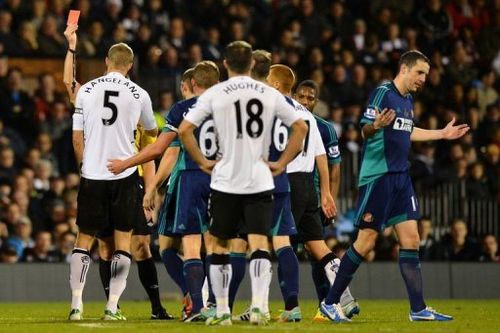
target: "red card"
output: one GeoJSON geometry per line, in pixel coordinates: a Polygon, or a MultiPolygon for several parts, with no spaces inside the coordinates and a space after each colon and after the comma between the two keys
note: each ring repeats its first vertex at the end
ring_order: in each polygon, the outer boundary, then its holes
{"type": "Polygon", "coordinates": [[[68,25],[74,25],[78,24],[79,14],[80,16],[80,11],[78,10],[70,10],[68,17],[67,24],[68,25]]]}

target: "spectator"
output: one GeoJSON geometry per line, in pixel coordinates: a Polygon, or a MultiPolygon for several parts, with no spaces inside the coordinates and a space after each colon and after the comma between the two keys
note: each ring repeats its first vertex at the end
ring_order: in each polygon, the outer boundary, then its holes
{"type": "Polygon", "coordinates": [[[302,32],[304,39],[306,43],[306,47],[318,46],[329,39],[332,35],[331,28],[328,23],[324,16],[320,15],[316,9],[314,1],[310,0],[302,0],[300,7],[300,21],[302,28],[302,32]]]}
{"type": "Polygon", "coordinates": [[[28,144],[33,140],[33,128],[35,128],[33,107],[33,103],[26,91],[22,90],[23,84],[23,75],[21,69],[14,67],[9,70],[6,90],[0,91],[0,117],[5,125],[17,131],[28,144]]]}
{"type": "Polygon", "coordinates": [[[18,262],[17,249],[16,247],[5,242],[0,248],[0,263],[8,263],[12,264],[18,262]]]}
{"type": "Polygon", "coordinates": [[[45,192],[49,190],[50,186],[50,178],[53,172],[53,167],[50,161],[44,159],[40,159],[40,161],[36,164],[35,169],[35,179],[33,180],[34,188],[37,192],[45,192]]]}
{"type": "Polygon", "coordinates": [[[67,47],[66,45],[66,41],[62,34],[58,30],[57,21],[55,17],[51,16],[47,16],[43,21],[38,39],[39,48],[41,55],[49,57],[53,57],[57,56],[61,57],[65,55],[67,47]]]}
{"type": "Polygon", "coordinates": [[[39,31],[45,18],[47,14],[47,2],[44,0],[33,0],[32,4],[32,8],[31,12],[32,14],[30,22],[32,23],[36,31],[39,31]]]}
{"type": "Polygon", "coordinates": [[[428,217],[422,217],[418,222],[418,228],[420,240],[420,244],[419,251],[420,260],[431,261],[436,259],[437,243],[433,235],[433,227],[431,219],[428,217]]]}
{"type": "Polygon", "coordinates": [[[19,36],[20,42],[19,49],[20,47],[19,54],[20,56],[27,57],[34,56],[38,54],[39,48],[37,32],[32,22],[26,21],[21,24],[19,31],[19,36]]]}
{"type": "Polygon", "coordinates": [[[20,258],[22,257],[25,249],[29,248],[34,246],[34,242],[31,237],[32,229],[31,222],[28,217],[24,216],[19,219],[15,225],[12,233],[6,242],[15,247],[17,253],[17,257],[20,258]]]}
{"type": "Polygon", "coordinates": [[[424,52],[430,49],[446,50],[447,46],[447,39],[446,39],[452,30],[452,22],[447,12],[443,8],[441,0],[425,0],[425,6],[418,10],[416,17],[420,27],[423,31],[424,52]]]}
{"type": "Polygon", "coordinates": [[[56,90],[56,85],[55,80],[53,75],[45,72],[39,75],[38,80],[38,87],[34,93],[35,107],[35,120],[38,122],[43,122],[49,118],[50,109],[50,105],[55,102],[64,100],[62,94],[56,90]]]}
{"type": "Polygon", "coordinates": [[[485,150],[484,158],[485,172],[490,189],[490,191],[493,195],[494,198],[498,198],[500,191],[500,147],[494,144],[489,144],[485,150]]]}
{"type": "Polygon", "coordinates": [[[50,232],[44,231],[40,231],[35,234],[34,242],[35,242],[34,246],[25,250],[21,261],[26,262],[57,262],[61,261],[61,255],[56,251],[53,248],[52,236],[50,232]]]}
{"type": "Polygon", "coordinates": [[[62,261],[69,263],[76,239],[76,237],[71,231],[67,231],[62,234],[59,238],[58,245],[58,251],[61,253],[62,261]]]}
{"type": "Polygon", "coordinates": [[[203,59],[207,60],[216,61],[221,61],[223,52],[223,47],[220,42],[220,33],[216,26],[212,26],[206,29],[206,35],[204,44],[203,42],[202,51],[203,59]]]}
{"type": "Polygon", "coordinates": [[[476,162],[471,165],[470,170],[470,175],[466,182],[466,192],[468,197],[474,200],[485,200],[491,197],[490,190],[485,173],[484,165],[480,162],[476,162]]]}
{"type": "Polygon", "coordinates": [[[479,84],[478,91],[479,116],[482,119],[486,113],[486,110],[489,105],[492,105],[498,101],[499,96],[497,90],[495,86],[496,77],[494,72],[491,68],[481,73],[481,83],[479,84]]]}
{"type": "Polygon", "coordinates": [[[121,25],[122,25],[126,32],[126,39],[128,43],[133,40],[138,30],[141,25],[141,10],[139,5],[132,3],[128,8],[126,16],[122,21],[121,25]]]}
{"type": "Polygon", "coordinates": [[[5,146],[0,148],[0,182],[7,183],[11,182],[14,179],[17,172],[15,165],[15,155],[13,149],[7,146],[5,146]]]}
{"type": "Polygon", "coordinates": [[[483,262],[487,262],[500,263],[500,255],[498,247],[498,243],[497,239],[494,235],[490,234],[489,234],[485,236],[484,235],[482,242],[482,252],[479,258],[479,261],[483,262]]]}
{"type": "Polygon", "coordinates": [[[436,181],[435,158],[435,154],[436,150],[434,144],[431,142],[424,142],[417,146],[417,152],[413,159],[411,164],[410,171],[411,175],[416,187],[419,189],[428,188],[434,186],[436,181]]]}
{"type": "Polygon", "coordinates": [[[437,258],[438,260],[453,261],[476,261],[479,256],[478,246],[474,238],[470,237],[468,234],[468,227],[464,220],[460,219],[456,219],[452,221],[449,234],[445,235],[440,242],[437,258]]]}
{"type": "Polygon", "coordinates": [[[106,54],[106,50],[103,38],[105,33],[104,28],[102,23],[98,21],[92,21],[90,25],[87,35],[82,36],[80,43],[82,47],[82,51],[83,55],[87,56],[96,57],[101,57],[106,54]]]}
{"type": "Polygon", "coordinates": [[[0,44],[6,54],[11,55],[18,55],[20,52],[17,39],[15,35],[12,31],[12,14],[8,11],[4,10],[0,10],[0,44]]]}
{"type": "Polygon", "coordinates": [[[169,90],[162,90],[159,95],[159,102],[155,112],[155,117],[158,127],[159,128],[163,128],[163,127],[165,123],[165,118],[171,107],[174,103],[174,98],[173,93],[169,90]]]}

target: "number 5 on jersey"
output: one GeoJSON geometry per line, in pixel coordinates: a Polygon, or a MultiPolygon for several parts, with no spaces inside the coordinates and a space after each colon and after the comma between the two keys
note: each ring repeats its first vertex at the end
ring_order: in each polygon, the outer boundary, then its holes
{"type": "Polygon", "coordinates": [[[111,117],[106,119],[107,118],[102,118],[102,122],[104,126],[109,126],[113,124],[116,120],[117,119],[118,109],[116,105],[116,104],[111,101],[110,102],[110,97],[118,97],[120,92],[116,91],[110,91],[106,90],[105,92],[104,90],[104,101],[103,106],[110,109],[112,113],[111,117]]]}

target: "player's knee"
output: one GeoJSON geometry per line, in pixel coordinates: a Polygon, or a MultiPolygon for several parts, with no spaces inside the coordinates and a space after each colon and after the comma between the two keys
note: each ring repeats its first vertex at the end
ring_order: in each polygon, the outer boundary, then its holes
{"type": "Polygon", "coordinates": [[[276,236],[272,238],[273,246],[273,247],[275,251],[281,248],[288,246],[290,246],[290,240],[288,236],[276,236]]]}
{"type": "Polygon", "coordinates": [[[369,229],[361,229],[355,242],[354,241],[354,246],[356,250],[359,253],[364,257],[368,255],[371,250],[375,247],[375,244],[378,234],[375,230],[369,229]]]}
{"type": "Polygon", "coordinates": [[[403,236],[405,237],[400,237],[400,241],[401,248],[406,249],[418,249],[420,245],[420,238],[418,234],[419,233],[413,233],[411,234],[403,236]]]}
{"type": "Polygon", "coordinates": [[[99,242],[98,249],[99,257],[104,260],[108,261],[112,259],[113,248],[108,243],[104,242],[99,242]]]}
{"type": "Polygon", "coordinates": [[[149,240],[145,237],[138,237],[132,241],[131,248],[132,254],[135,260],[139,261],[147,259],[152,256],[151,255],[149,240]]]}

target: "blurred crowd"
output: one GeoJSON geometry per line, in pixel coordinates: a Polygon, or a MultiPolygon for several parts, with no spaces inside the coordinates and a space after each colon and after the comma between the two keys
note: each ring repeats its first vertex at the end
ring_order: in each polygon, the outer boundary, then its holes
{"type": "MultiPolygon", "coordinates": [[[[0,0],[0,261],[64,261],[71,251],[75,235],[76,198],[79,179],[71,144],[71,108],[65,93],[57,90],[53,72],[39,75],[37,87],[32,94],[25,89],[23,69],[9,65],[9,58],[63,58],[68,47],[63,34],[69,8],[80,10],[77,57],[103,59],[110,45],[121,41],[131,45],[137,57],[132,76],[151,94],[159,122],[180,96],[178,89],[182,72],[203,59],[212,60],[221,65],[224,46],[232,40],[247,39],[254,47],[271,50],[274,63],[282,63],[294,68],[299,80],[312,79],[320,86],[320,100],[314,112],[333,123],[339,137],[343,158],[359,156],[362,142],[358,122],[371,90],[383,81],[392,79],[401,53],[416,48],[428,55],[432,63],[426,86],[415,98],[414,113],[417,127],[440,128],[453,118],[471,125],[470,133],[457,142],[422,143],[414,145],[411,160],[411,170],[417,191],[448,182],[463,181],[468,198],[500,200],[500,104],[499,100],[500,52],[500,0],[315,0],[22,0],[0,0]]],[[[434,241],[426,219],[422,221],[422,257],[429,260],[470,260],[499,261],[496,235],[476,235],[480,240],[467,235],[468,221],[451,221],[449,236],[434,241]]],[[[373,256],[377,260],[389,260],[397,254],[389,228],[373,256]]],[[[332,237],[332,246],[342,248],[336,234],[332,237]]]]}

